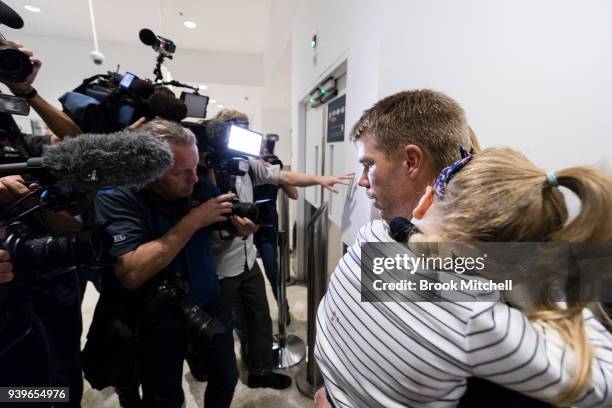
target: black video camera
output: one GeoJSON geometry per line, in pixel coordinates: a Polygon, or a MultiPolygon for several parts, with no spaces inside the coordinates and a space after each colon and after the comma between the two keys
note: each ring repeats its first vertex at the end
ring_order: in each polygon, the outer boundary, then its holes
{"type": "MultiPolygon", "coordinates": [[[[217,184],[220,191],[237,193],[235,186],[236,177],[243,176],[249,172],[249,164],[248,157],[257,156],[260,152],[263,135],[237,125],[233,121],[209,120],[202,123],[183,122],[182,124],[194,132],[200,153],[199,179],[205,178],[204,171],[212,168],[215,172],[217,184]]],[[[266,215],[273,210],[273,202],[269,200],[260,200],[253,203],[240,202],[237,198],[233,203],[232,211],[228,216],[234,215],[247,218],[257,225],[262,225],[263,220],[268,219],[266,215]]],[[[206,201],[210,198],[204,185],[200,182],[195,186],[191,205],[196,206],[206,201]]],[[[232,232],[235,230],[230,222],[221,222],[213,225],[212,229],[232,232]]]]}
{"type": "Polygon", "coordinates": [[[148,82],[139,78],[128,72],[124,75],[114,72],[107,72],[107,74],[100,74],[84,79],[82,83],[72,91],[67,92],[59,98],[64,110],[80,128],[85,133],[108,133],[124,129],[140,117],[149,117],[148,98],[154,93],[154,86],[148,82]]]}
{"type": "Polygon", "coordinates": [[[261,148],[262,135],[258,133],[237,125],[233,122],[227,122],[215,119],[199,123],[185,122],[181,123],[195,134],[200,154],[200,165],[206,168],[211,168],[236,176],[242,176],[248,172],[248,157],[258,156],[261,148]]]}
{"type": "Polygon", "coordinates": [[[83,265],[90,265],[102,262],[112,245],[112,239],[104,230],[102,226],[95,226],[69,234],[53,234],[38,232],[31,226],[18,220],[6,226],[4,230],[4,240],[2,247],[8,252],[17,272],[15,282],[24,281],[34,276],[26,274],[34,270],[83,265]]]}
{"type": "MultiPolygon", "coordinates": [[[[34,158],[25,163],[8,164],[0,166],[0,177],[15,174],[26,174],[40,186],[5,208],[0,209],[0,247],[9,252],[11,261],[14,265],[15,278],[13,284],[18,285],[27,284],[49,269],[72,266],[102,266],[109,261],[107,257],[112,244],[112,238],[104,230],[102,226],[85,227],[78,232],[67,234],[51,233],[47,220],[46,210],[58,211],[65,210],[75,213],[79,212],[89,203],[86,193],[76,191],[64,182],[58,181],[42,163],[41,158],[34,158]]],[[[3,284],[0,288],[0,303],[2,303],[5,289],[3,284]]]]}
{"type": "Polygon", "coordinates": [[[146,45],[151,46],[153,50],[163,55],[168,58],[172,58],[172,54],[174,54],[176,50],[176,46],[173,41],[169,39],[155,34],[152,30],[144,28],[139,31],[139,37],[142,43],[146,45]]]}
{"type": "Polygon", "coordinates": [[[173,41],[161,36],[159,36],[149,29],[145,28],[140,30],[139,37],[142,43],[152,47],[158,54],[155,68],[153,72],[155,75],[155,82],[161,82],[163,78],[161,67],[165,58],[173,59],[172,55],[176,50],[176,46],[173,41]]]}

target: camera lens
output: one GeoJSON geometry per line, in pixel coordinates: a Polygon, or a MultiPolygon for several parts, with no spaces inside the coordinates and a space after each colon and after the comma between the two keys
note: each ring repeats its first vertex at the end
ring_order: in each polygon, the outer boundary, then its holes
{"type": "Polygon", "coordinates": [[[254,203],[246,203],[235,201],[232,208],[232,214],[243,218],[247,218],[257,224],[258,219],[259,211],[257,207],[254,203]]]}
{"type": "Polygon", "coordinates": [[[16,265],[24,267],[44,268],[89,264],[101,261],[112,245],[111,239],[102,228],[91,228],[70,235],[52,236],[35,236],[27,231],[21,230],[10,235],[6,240],[5,245],[11,254],[11,257],[16,265]]]}

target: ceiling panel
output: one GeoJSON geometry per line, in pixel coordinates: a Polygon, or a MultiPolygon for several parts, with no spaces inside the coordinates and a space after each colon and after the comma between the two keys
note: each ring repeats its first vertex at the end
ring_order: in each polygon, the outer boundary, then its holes
{"type": "MultiPolygon", "coordinates": [[[[150,28],[157,34],[173,40],[179,48],[234,53],[263,54],[271,0],[104,0],[93,0],[94,9],[99,40],[126,43],[139,43],[138,34],[141,28],[150,28]],[[194,29],[188,29],[183,24],[185,20],[194,21],[198,26],[194,29]]],[[[23,34],[39,35],[93,40],[87,0],[2,0],[17,11],[24,18],[25,26],[22,30],[23,34]],[[33,13],[23,9],[26,3],[41,8],[42,13],[33,13]]],[[[3,27],[3,32],[10,36],[10,29],[3,27]]]]}

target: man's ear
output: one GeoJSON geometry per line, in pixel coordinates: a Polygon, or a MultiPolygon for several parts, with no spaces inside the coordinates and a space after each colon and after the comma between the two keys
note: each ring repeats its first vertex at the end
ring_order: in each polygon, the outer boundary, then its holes
{"type": "Polygon", "coordinates": [[[433,200],[434,191],[431,186],[427,186],[426,190],[422,197],[420,198],[419,202],[413,211],[413,217],[416,219],[422,219],[432,204],[433,200]]]}
{"type": "Polygon", "coordinates": [[[424,153],[420,147],[413,144],[409,144],[404,147],[404,159],[410,176],[415,176],[425,170],[424,161],[424,153]]]}

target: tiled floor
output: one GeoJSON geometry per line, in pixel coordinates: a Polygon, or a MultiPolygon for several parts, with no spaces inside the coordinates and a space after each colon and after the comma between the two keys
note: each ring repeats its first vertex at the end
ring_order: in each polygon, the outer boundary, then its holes
{"type": "MultiPolygon", "coordinates": [[[[248,373],[239,356],[239,342],[235,342],[240,377],[232,404],[232,408],[292,408],[313,407],[313,401],[301,395],[295,385],[295,381],[289,389],[281,391],[266,389],[250,389],[245,384],[248,373]]],[[[287,297],[289,301],[292,317],[292,322],[288,329],[288,333],[296,335],[306,342],[306,334],[307,296],[305,287],[296,285],[287,288],[287,297]]],[[[118,408],[119,404],[117,398],[112,389],[108,388],[101,391],[92,389],[86,381],[82,404],[82,408],[118,408]]],[[[188,408],[203,407],[203,396],[206,384],[198,382],[191,376],[187,364],[184,364],[183,385],[186,401],[184,406],[188,408]]],[[[86,334],[91,321],[98,295],[94,287],[89,283],[82,306],[84,328],[82,342],[84,344],[86,334]]],[[[277,332],[277,307],[266,279],[267,292],[272,316],[274,331],[277,332]]],[[[279,371],[293,377],[305,362],[288,370],[279,371]]]]}

